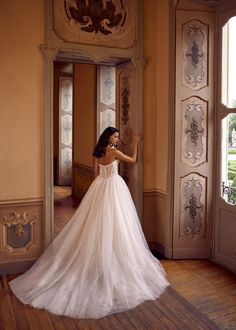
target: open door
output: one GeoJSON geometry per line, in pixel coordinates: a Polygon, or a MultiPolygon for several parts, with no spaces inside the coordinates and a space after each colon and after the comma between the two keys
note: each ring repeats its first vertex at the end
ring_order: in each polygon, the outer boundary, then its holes
{"type": "Polygon", "coordinates": [[[216,126],[218,138],[216,153],[217,157],[215,211],[214,260],[222,264],[236,272],[236,245],[235,241],[236,225],[236,88],[236,67],[235,63],[236,53],[235,39],[236,29],[236,7],[234,2],[233,9],[219,13],[218,21],[219,41],[218,52],[219,62],[217,67],[219,75],[218,85],[216,126]]]}

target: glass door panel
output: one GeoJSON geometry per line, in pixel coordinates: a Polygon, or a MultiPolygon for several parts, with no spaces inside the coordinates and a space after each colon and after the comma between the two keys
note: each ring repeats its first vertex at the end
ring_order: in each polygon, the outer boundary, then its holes
{"type": "Polygon", "coordinates": [[[220,137],[220,142],[216,147],[216,193],[214,219],[214,252],[213,259],[219,263],[236,272],[236,247],[235,243],[236,221],[236,129],[236,45],[235,41],[236,29],[236,8],[234,7],[231,11],[219,13],[218,18],[218,27],[220,35],[218,48],[219,52],[218,75],[219,79],[217,81],[219,94],[217,95],[216,114],[216,135],[220,137]]]}
{"type": "Polygon", "coordinates": [[[221,165],[221,195],[227,203],[236,204],[236,114],[231,113],[222,120],[222,132],[221,155],[221,160],[222,158],[221,165]]]}
{"type": "Polygon", "coordinates": [[[222,102],[226,107],[231,108],[236,108],[236,44],[235,40],[236,36],[236,15],[235,17],[230,18],[227,23],[223,26],[222,31],[222,67],[221,98],[222,102]]]}

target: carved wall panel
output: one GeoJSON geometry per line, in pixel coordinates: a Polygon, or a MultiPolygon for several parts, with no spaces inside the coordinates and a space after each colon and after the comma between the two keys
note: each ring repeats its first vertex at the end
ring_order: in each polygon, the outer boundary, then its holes
{"type": "Polygon", "coordinates": [[[193,90],[198,90],[208,85],[208,26],[205,24],[197,20],[193,20],[189,22],[182,25],[182,30],[183,55],[182,64],[182,83],[187,87],[193,90]]]}
{"type": "Polygon", "coordinates": [[[180,238],[185,239],[189,238],[194,239],[200,239],[205,237],[206,209],[206,203],[205,205],[206,197],[206,178],[196,173],[191,173],[181,179],[181,184],[180,201],[181,205],[180,210],[180,232],[179,234],[180,238]]]}
{"type": "Polygon", "coordinates": [[[42,233],[42,211],[43,205],[42,201],[28,201],[12,202],[8,201],[5,205],[1,202],[0,207],[0,267],[4,268],[4,264],[27,259],[34,259],[39,256],[43,248],[42,233]]]}
{"type": "Polygon", "coordinates": [[[64,41],[68,42],[116,47],[125,48],[134,46],[136,37],[135,34],[136,0],[112,0],[114,1],[104,0],[54,0],[54,29],[57,36],[64,41]]]}
{"type": "MultiPolygon", "coordinates": [[[[135,78],[136,74],[133,65],[130,63],[125,65],[120,67],[120,71],[118,76],[119,84],[119,90],[118,88],[119,93],[120,123],[121,148],[125,153],[130,154],[131,150],[130,150],[133,133],[133,125],[135,118],[135,97],[134,93],[135,89],[135,78]],[[133,93],[130,92],[133,91],[133,93]]],[[[133,177],[132,179],[130,174],[132,171],[132,165],[123,162],[120,166],[120,172],[122,176],[126,182],[129,186],[129,187],[132,192],[132,187],[134,188],[135,183],[133,177]]]]}
{"type": "Polygon", "coordinates": [[[2,225],[2,249],[8,251],[9,254],[26,252],[29,248],[35,241],[35,221],[38,220],[38,213],[31,214],[27,211],[20,213],[15,212],[17,211],[12,211],[6,216],[0,217],[0,222],[2,225]]]}
{"type": "Polygon", "coordinates": [[[200,98],[198,97],[192,97],[182,102],[182,154],[182,161],[187,164],[191,166],[196,166],[206,161],[207,139],[207,109],[208,103],[200,98]]]}

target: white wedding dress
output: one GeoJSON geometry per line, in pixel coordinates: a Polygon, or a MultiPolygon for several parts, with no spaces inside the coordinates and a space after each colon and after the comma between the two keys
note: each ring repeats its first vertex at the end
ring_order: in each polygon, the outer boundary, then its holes
{"type": "Polygon", "coordinates": [[[160,263],[151,253],[148,247],[141,228],[135,207],[128,188],[122,178],[118,174],[118,161],[116,160],[106,166],[100,165],[100,173],[93,182],[72,218],[30,270],[10,282],[11,289],[22,302],[38,308],[43,308],[55,314],[68,316],[76,318],[99,318],[109,314],[119,312],[133,308],[146,300],[154,300],[159,297],[164,290],[169,284],[165,277],[165,273],[160,263]]]}

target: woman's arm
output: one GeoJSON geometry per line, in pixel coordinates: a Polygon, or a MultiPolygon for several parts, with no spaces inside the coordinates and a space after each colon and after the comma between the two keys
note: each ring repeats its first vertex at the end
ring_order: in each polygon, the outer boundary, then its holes
{"type": "Polygon", "coordinates": [[[95,158],[94,163],[94,170],[95,178],[98,176],[99,172],[99,165],[97,159],[98,158],[95,158]]]}
{"type": "Polygon", "coordinates": [[[126,162],[130,162],[132,163],[136,162],[137,156],[138,145],[141,140],[142,140],[143,134],[140,132],[138,132],[134,137],[132,143],[132,154],[129,156],[125,154],[119,150],[115,150],[115,154],[118,159],[126,162]]]}

